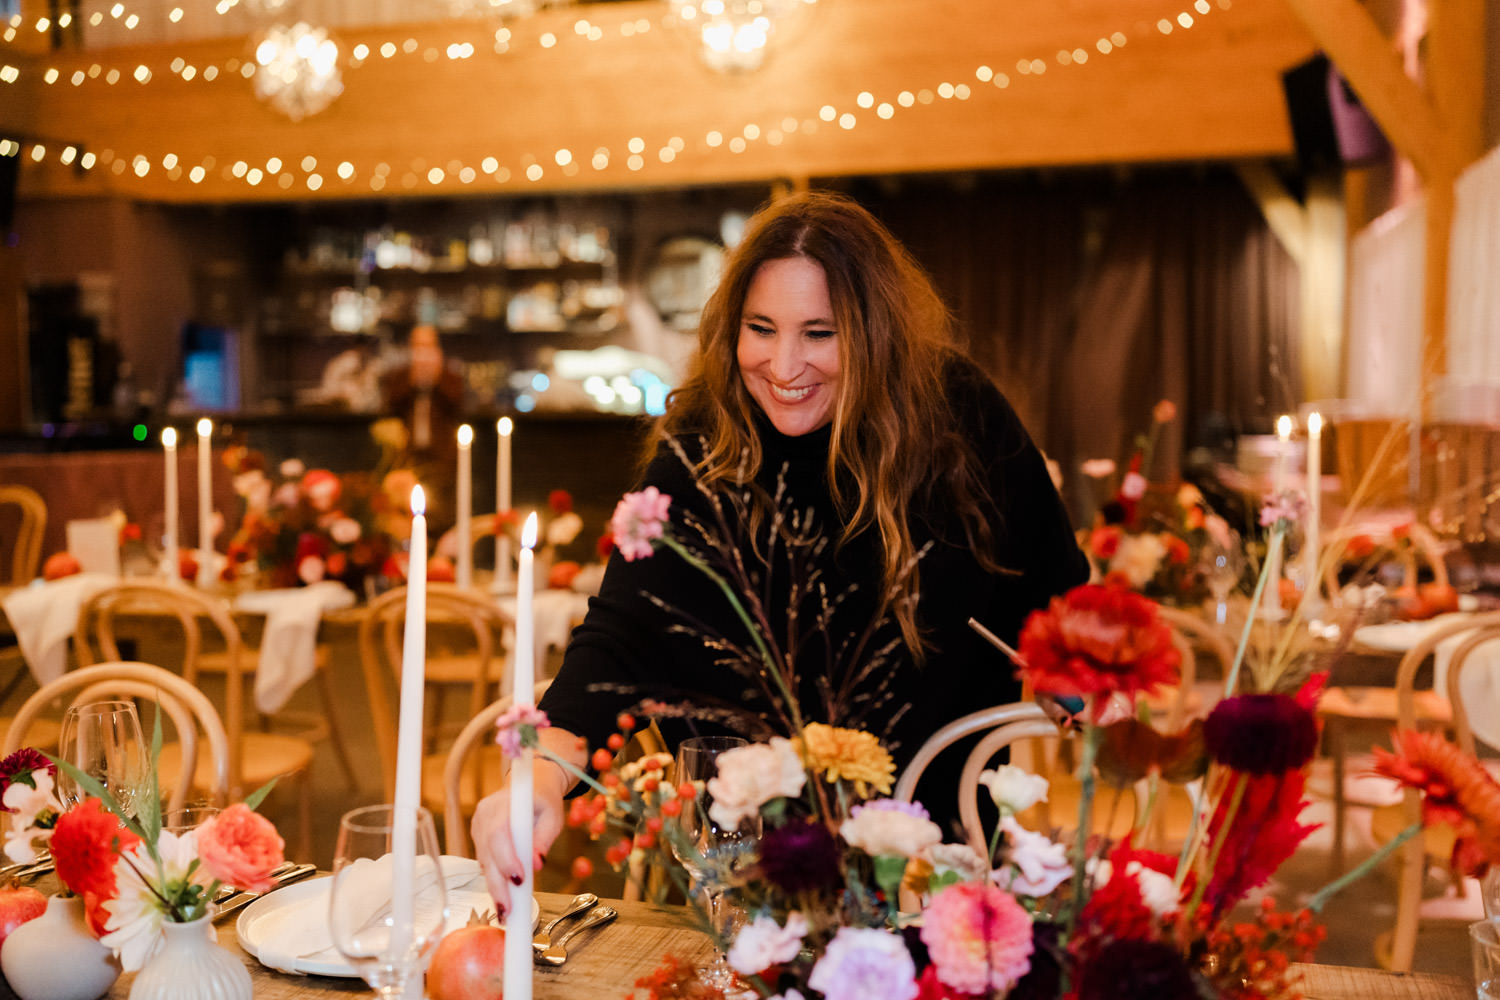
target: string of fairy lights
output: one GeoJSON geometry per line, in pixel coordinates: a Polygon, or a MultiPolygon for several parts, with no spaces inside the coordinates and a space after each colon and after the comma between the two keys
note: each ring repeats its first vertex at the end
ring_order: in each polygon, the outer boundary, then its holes
{"type": "MultiPolygon", "coordinates": [[[[541,183],[554,171],[569,179],[589,170],[604,172],[621,157],[630,173],[644,172],[652,160],[666,168],[688,151],[689,139],[679,134],[651,140],[637,134],[614,146],[603,144],[580,150],[565,148],[519,153],[509,165],[490,155],[476,163],[415,157],[400,166],[382,161],[359,167],[351,159],[271,156],[260,162],[203,154],[191,157],[100,148],[97,153],[82,142],[0,136],[0,154],[41,166],[51,161],[80,171],[104,170],[124,180],[164,175],[170,181],[199,185],[216,173],[225,181],[292,192],[299,187],[313,193],[336,184],[375,192],[417,191],[457,181],[462,185],[490,184],[502,187],[541,183]]],[[[1189,7],[1053,54],[1018,58],[1013,66],[997,67],[985,64],[957,71],[953,80],[903,89],[884,101],[866,89],[841,102],[810,100],[804,114],[788,114],[775,121],[714,128],[692,139],[696,154],[742,154],[759,142],[775,147],[826,128],[849,132],[871,117],[887,121],[901,113],[1006,90],[1056,69],[1077,68],[1121,50],[1135,38],[1182,34],[1215,11],[1230,11],[1233,0],[1192,0],[1189,7]]],[[[148,85],[163,72],[187,82],[253,81],[259,68],[253,59],[230,58],[221,63],[198,66],[178,55],[163,66],[111,66],[100,60],[67,73],[55,65],[38,70],[46,86],[148,85]]],[[[571,34],[546,31],[524,38],[505,24],[493,31],[493,48],[498,55],[532,43],[543,51],[565,52],[564,45],[628,39],[661,29],[648,18],[625,21],[610,33],[586,18],[578,18],[571,34]]],[[[354,46],[342,66],[352,71],[380,60],[418,58],[428,63],[473,59],[479,52],[471,38],[458,38],[445,45],[426,45],[410,37],[354,46]]],[[[129,30],[139,24],[139,17],[117,2],[106,15],[95,10],[89,23],[111,16],[129,30]]],[[[22,70],[6,62],[0,46],[0,94],[20,80],[22,70]]],[[[7,23],[0,40],[13,44],[24,26],[17,15],[7,23]]],[[[233,7],[236,0],[220,0],[214,9],[221,14],[233,7]]],[[[30,26],[43,33],[52,23],[43,16],[30,26]]],[[[186,15],[176,6],[166,15],[174,23],[186,15]]]]}

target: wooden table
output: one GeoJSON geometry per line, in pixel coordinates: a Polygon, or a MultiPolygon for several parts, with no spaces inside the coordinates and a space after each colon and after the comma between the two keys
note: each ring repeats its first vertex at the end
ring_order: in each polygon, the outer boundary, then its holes
{"type": "MultiPolygon", "coordinates": [[[[708,938],[694,928],[685,908],[609,900],[620,912],[620,919],[577,939],[567,964],[558,968],[534,967],[534,996],[540,1000],[589,1000],[627,997],[637,980],[655,970],[669,952],[695,963],[705,963],[713,957],[708,938]]],[[[1295,965],[1302,978],[1301,989],[1307,1000],[1472,1000],[1475,991],[1468,981],[1458,976],[1387,973],[1370,969],[1320,965],[1295,965]]],[[[227,919],[217,926],[220,944],[240,958],[251,973],[255,1000],[328,1000],[341,996],[369,996],[371,991],[362,979],[288,975],[266,968],[239,948],[233,919],[227,919]]],[[[570,897],[540,892],[538,898],[544,921],[563,910],[570,897]]],[[[106,995],[113,1000],[126,1000],[135,975],[123,975],[106,995]]],[[[0,979],[0,999],[9,1000],[14,996],[0,979]]]]}

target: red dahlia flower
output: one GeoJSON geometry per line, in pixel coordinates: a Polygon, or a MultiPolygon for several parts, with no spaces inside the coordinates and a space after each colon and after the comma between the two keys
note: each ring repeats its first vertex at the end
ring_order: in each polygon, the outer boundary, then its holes
{"type": "Polygon", "coordinates": [[[1108,695],[1118,692],[1131,696],[1177,681],[1180,655],[1173,643],[1171,628],[1159,618],[1156,604],[1115,582],[1102,585],[1084,584],[1052,600],[1048,608],[1031,614],[1020,635],[1021,674],[1036,692],[1060,696],[1098,695],[1094,702],[1096,714],[1107,704],[1108,695]]]}
{"type": "Polygon", "coordinates": [[[1403,729],[1394,735],[1395,753],[1376,748],[1375,771],[1423,794],[1422,819],[1425,826],[1447,823],[1453,827],[1456,835],[1452,861],[1455,868],[1470,876],[1481,877],[1492,863],[1500,863],[1500,784],[1495,781],[1474,757],[1436,734],[1403,729]]]}
{"type": "Polygon", "coordinates": [[[115,867],[117,856],[137,843],[139,838],[123,827],[115,816],[103,808],[102,802],[96,798],[88,798],[59,817],[50,844],[58,878],[71,890],[80,895],[94,894],[104,899],[112,898],[116,892],[115,867]]]}

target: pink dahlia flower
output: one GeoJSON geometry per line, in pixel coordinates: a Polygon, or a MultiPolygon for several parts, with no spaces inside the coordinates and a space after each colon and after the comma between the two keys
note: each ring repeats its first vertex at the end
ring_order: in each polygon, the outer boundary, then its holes
{"type": "Polygon", "coordinates": [[[1033,945],[1031,918],[1014,897],[990,883],[958,883],[938,892],[924,912],[924,921],[920,935],[937,970],[937,979],[952,988],[968,994],[1006,993],[1030,970],[1033,945]]]}

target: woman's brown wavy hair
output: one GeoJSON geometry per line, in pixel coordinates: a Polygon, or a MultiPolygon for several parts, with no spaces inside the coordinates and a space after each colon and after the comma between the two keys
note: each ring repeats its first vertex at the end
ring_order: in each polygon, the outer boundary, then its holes
{"type": "MultiPolygon", "coordinates": [[[[736,354],[747,290],[760,265],[768,261],[802,256],[821,266],[827,279],[842,373],[833,410],[827,472],[833,499],[846,521],[840,544],[869,529],[878,530],[883,556],[885,608],[895,613],[906,646],[920,662],[924,653],[915,613],[919,582],[909,521],[914,509],[931,509],[930,501],[939,495],[959,513],[968,546],[985,566],[996,569],[986,511],[994,515],[976,454],[959,432],[944,392],[943,367],[953,353],[951,317],[924,270],[878,220],[850,199],[830,192],[809,191],[790,195],[764,206],[750,221],[742,241],[727,259],[719,284],[701,314],[698,354],[685,383],[674,392],[651,444],[676,434],[700,433],[708,445],[696,471],[705,485],[752,483],[764,459],[751,417],[756,407],[740,376],[736,354]]],[[[758,494],[758,503],[768,509],[770,498],[758,494]]],[[[758,523],[769,511],[754,512],[758,523]]]]}

